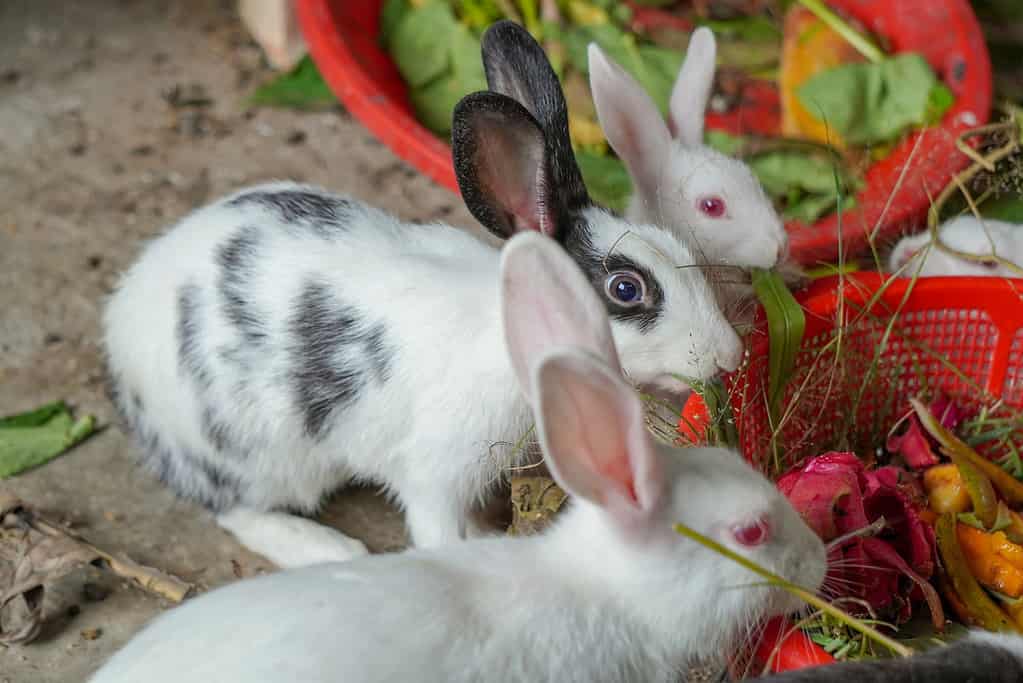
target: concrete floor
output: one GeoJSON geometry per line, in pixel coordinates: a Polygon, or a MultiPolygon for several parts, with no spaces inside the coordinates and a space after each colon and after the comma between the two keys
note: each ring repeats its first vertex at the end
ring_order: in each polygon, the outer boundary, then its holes
{"type": "MultiPolygon", "coordinates": [[[[33,506],[71,521],[95,544],[175,574],[206,588],[272,568],[266,561],[243,550],[200,509],[178,501],[132,465],[133,446],[116,426],[112,408],[104,396],[98,343],[100,307],[117,274],[132,261],[142,243],[194,207],[242,185],[275,178],[299,179],[349,193],[412,220],[444,218],[460,226],[475,225],[457,197],[415,174],[344,112],[312,113],[246,109],[245,97],[266,76],[259,53],[234,19],[232,1],[2,0],[0,7],[0,416],[62,398],[113,426],[71,452],[41,468],[0,483],[33,506]],[[174,108],[167,100],[171,90],[199,85],[213,101],[209,108],[174,108]]],[[[166,604],[94,569],[66,577],[48,596],[43,637],[27,646],[0,647],[0,683],[48,683],[81,681],[166,604]],[[96,590],[82,591],[87,582],[111,589],[108,598],[95,602],[96,590]],[[82,630],[101,628],[99,639],[85,639],[82,630]]],[[[342,492],[324,515],[377,551],[401,548],[405,539],[400,515],[370,491],[342,492]]]]}

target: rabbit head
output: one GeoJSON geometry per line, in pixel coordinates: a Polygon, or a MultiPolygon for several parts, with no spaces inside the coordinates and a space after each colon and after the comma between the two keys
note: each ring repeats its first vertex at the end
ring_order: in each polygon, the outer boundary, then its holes
{"type": "Polygon", "coordinates": [[[512,22],[498,22],[483,37],[484,63],[491,86],[502,91],[470,94],[455,107],[452,142],[456,173],[466,206],[487,229],[504,239],[521,232],[539,232],[557,241],[585,273],[611,317],[614,336],[626,374],[637,384],[678,392],[687,390],[680,377],[704,379],[736,368],[744,352],[740,338],[722,314],[690,248],[682,238],[650,225],[628,223],[590,201],[570,144],[566,105],[560,84],[543,51],[526,31],[512,22]]]}
{"type": "Polygon", "coordinates": [[[670,98],[667,123],[653,101],[636,80],[593,43],[589,47],[590,83],[599,122],[612,148],[626,165],[635,189],[627,214],[631,220],[651,222],[685,237],[706,263],[769,269],[788,258],[788,239],[781,220],[750,167],[703,144],[704,116],[714,77],[716,47],[713,33],[705,27],[695,30],[670,98]]]}

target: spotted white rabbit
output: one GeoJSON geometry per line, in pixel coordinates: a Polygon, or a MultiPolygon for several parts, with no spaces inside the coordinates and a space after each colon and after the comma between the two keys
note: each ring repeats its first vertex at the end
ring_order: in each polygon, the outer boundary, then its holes
{"type": "MultiPolygon", "coordinates": [[[[980,261],[968,260],[946,252],[930,244],[931,236],[929,230],[918,234],[908,236],[899,241],[890,254],[888,266],[889,272],[911,277],[919,272],[919,276],[983,276],[1017,278],[1022,275],[991,257],[980,261]]],[[[938,226],[938,232],[942,242],[952,249],[982,257],[998,256],[1023,268],[1023,225],[990,219],[978,219],[970,214],[951,219],[938,226]]]]}
{"type": "Polygon", "coordinates": [[[772,268],[788,259],[788,238],[781,220],[749,165],[720,153],[704,144],[704,117],[714,78],[716,46],[713,33],[706,27],[694,31],[670,98],[667,123],[644,88],[595,44],[590,44],[588,56],[591,89],[599,121],[608,141],[629,172],[635,190],[625,215],[632,221],[652,223],[674,231],[691,241],[697,254],[706,264],[766,268],[772,268]]]}
{"type": "MultiPolygon", "coordinates": [[[[120,283],[104,312],[105,342],[115,401],[142,443],[142,462],[177,494],[207,506],[246,545],[284,567],[365,554],[362,543],[299,515],[315,512],[324,497],[348,481],[380,483],[401,503],[415,545],[440,545],[474,531],[469,514],[517,457],[501,443],[515,442],[529,427],[529,409],[514,384],[505,350],[498,306],[498,250],[456,227],[407,224],[357,201],[310,186],[279,183],[247,189],[194,212],[148,246],[120,283]]],[[[454,114],[453,151],[458,179],[467,205],[486,227],[503,236],[534,229],[555,238],[580,263],[610,314],[627,375],[636,383],[684,391],[675,374],[702,380],[736,367],[743,352],[741,341],[720,312],[685,243],[662,230],[623,221],[590,202],[569,145],[565,102],[555,75],[534,42],[544,67],[529,86],[543,95],[539,121],[513,99],[486,91],[462,99],[454,114]]]]}
{"type": "Polygon", "coordinates": [[[533,405],[541,448],[554,478],[573,497],[551,528],[536,536],[479,538],[432,549],[419,549],[291,570],[238,582],[188,602],[157,619],[104,666],[91,683],[220,683],[448,681],[673,682],[690,661],[721,657],[760,618],[796,608],[793,598],[735,563],[674,532],[679,521],[812,591],[819,586],[825,574],[825,547],[776,488],[735,453],[717,448],[678,449],[654,443],[645,427],[642,403],[618,371],[614,343],[603,304],[583,273],[552,240],[534,233],[512,238],[502,257],[505,331],[518,382],[533,405]]]}

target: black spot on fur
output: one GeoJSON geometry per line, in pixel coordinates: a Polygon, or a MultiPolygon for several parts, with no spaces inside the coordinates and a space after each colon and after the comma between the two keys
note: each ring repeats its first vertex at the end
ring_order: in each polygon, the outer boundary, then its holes
{"type": "Polygon", "coordinates": [[[585,219],[580,217],[576,226],[569,233],[570,237],[564,244],[565,248],[587,275],[607,309],[610,316],[614,319],[635,324],[642,331],[646,331],[654,327],[663,312],[664,304],[664,295],[662,287],[650,270],[626,257],[615,253],[608,255],[602,254],[593,246],[589,232],[585,224],[585,219]],[[647,301],[639,306],[627,307],[620,304],[607,295],[605,285],[608,276],[612,273],[625,270],[634,272],[646,283],[647,301]]]}
{"type": "Polygon", "coordinates": [[[178,369],[183,378],[195,379],[205,391],[211,385],[212,379],[202,359],[199,338],[199,308],[200,288],[194,284],[186,284],[179,289],[177,300],[177,323],[176,328],[178,347],[178,369]]]}
{"type": "Polygon", "coordinates": [[[221,270],[219,284],[223,313],[242,335],[245,341],[254,346],[265,342],[267,335],[264,318],[255,308],[252,302],[252,282],[254,278],[260,242],[259,228],[247,225],[218,249],[216,259],[221,270]]]}
{"type": "Polygon", "coordinates": [[[178,371],[186,379],[190,380],[199,402],[203,406],[199,415],[201,428],[204,436],[216,452],[242,457],[247,452],[233,440],[233,432],[228,421],[222,418],[213,404],[213,399],[210,395],[213,384],[213,376],[208,366],[206,357],[200,343],[201,292],[196,284],[186,284],[179,289],[178,300],[177,339],[178,343],[178,371]]]}
{"type": "Polygon", "coordinates": [[[372,325],[364,319],[360,311],[337,300],[326,285],[310,281],[303,288],[296,303],[296,312],[291,322],[293,341],[292,352],[292,384],[298,409],[303,418],[306,434],[312,438],[323,439],[329,431],[328,419],[333,412],[353,403],[371,378],[382,384],[389,378],[392,353],[385,339],[385,328],[380,324],[372,325]]]}
{"type": "Polygon", "coordinates": [[[254,191],[239,196],[231,200],[228,206],[243,206],[247,204],[256,204],[276,212],[282,222],[289,226],[298,225],[310,227],[314,233],[325,239],[333,239],[343,233],[350,221],[353,204],[350,200],[329,194],[306,189],[290,189],[273,191],[254,191]]]}

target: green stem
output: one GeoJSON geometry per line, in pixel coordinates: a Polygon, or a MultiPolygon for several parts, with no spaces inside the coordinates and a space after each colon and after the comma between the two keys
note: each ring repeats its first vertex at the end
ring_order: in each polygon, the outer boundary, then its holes
{"type": "Polygon", "coordinates": [[[841,36],[866,58],[873,63],[880,63],[885,57],[884,53],[867,37],[857,31],[845,21],[832,11],[820,0],[798,0],[798,2],[815,15],[825,24],[841,36]]]}
{"type": "Polygon", "coordinates": [[[711,539],[678,522],[673,528],[680,534],[733,561],[768,581],[772,585],[780,588],[794,595],[818,610],[833,617],[904,658],[914,655],[913,650],[886,636],[870,626],[804,589],[765,569],[748,559],[734,552],[711,539]]]}

